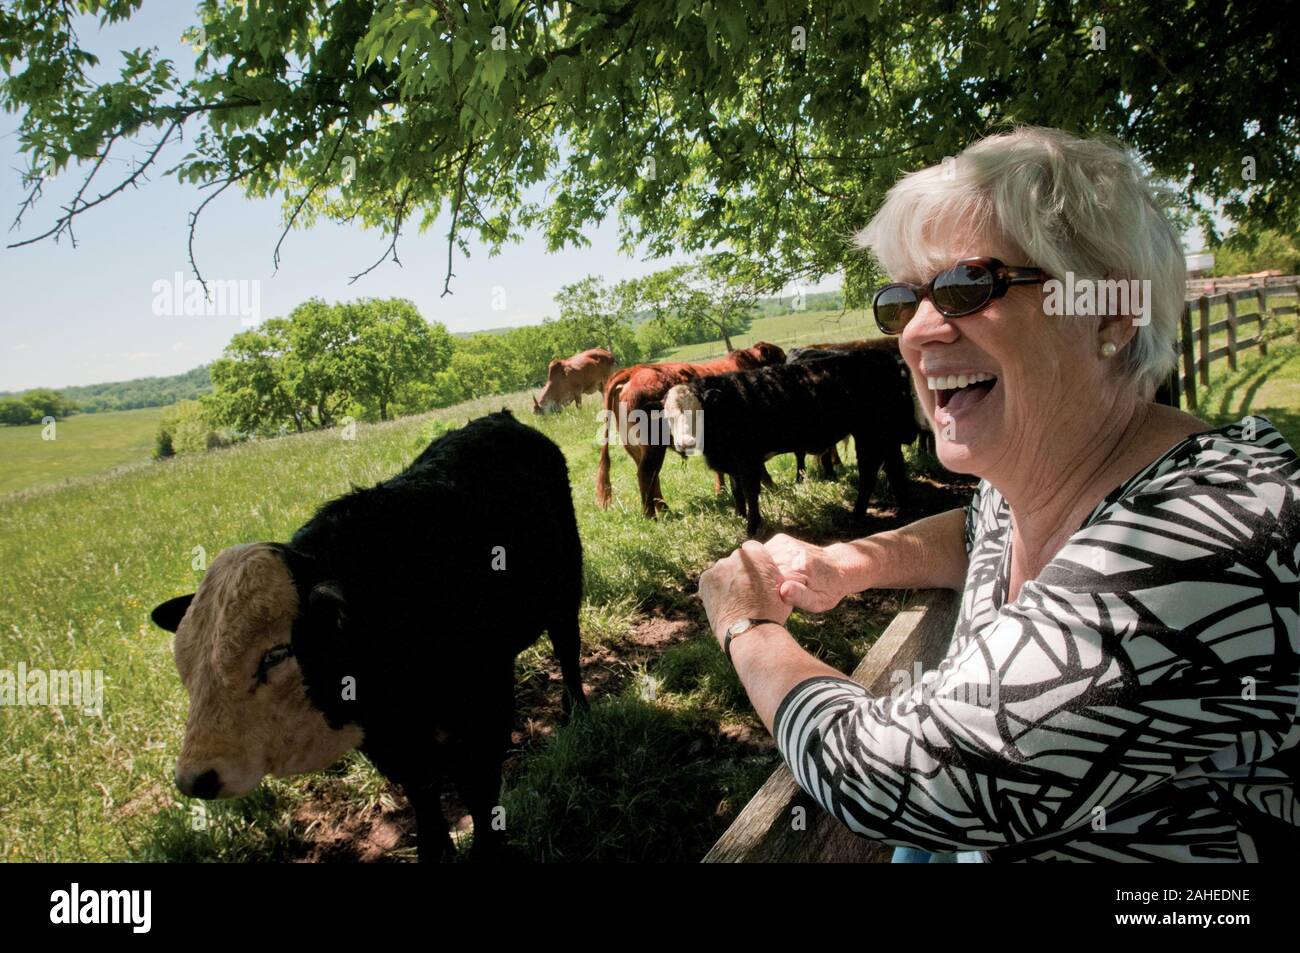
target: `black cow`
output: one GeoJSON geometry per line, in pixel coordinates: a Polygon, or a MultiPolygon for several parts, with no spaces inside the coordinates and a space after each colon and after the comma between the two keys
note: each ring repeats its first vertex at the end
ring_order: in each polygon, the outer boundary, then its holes
{"type": "Polygon", "coordinates": [[[472,421],[432,442],[407,469],[390,479],[327,503],[286,544],[258,543],[227,548],[214,560],[196,592],[157,606],[153,621],[176,634],[174,654],[192,703],[175,780],[185,794],[206,798],[239,796],[252,790],[266,772],[279,776],[321,769],[357,745],[384,775],[403,786],[416,812],[420,859],[452,852],[439,800],[445,781],[452,780],[473,818],[475,854],[498,847],[501,767],[513,724],[516,655],[547,630],[560,664],[566,689],[565,710],[585,704],[579,668],[579,608],[582,592],[582,557],[565,458],[553,442],[504,411],[472,421]]]}
{"type": "MultiPolygon", "coordinates": [[[[829,356],[861,350],[877,350],[889,353],[895,358],[901,370],[907,374],[907,366],[901,355],[897,336],[837,342],[818,343],[793,348],[787,352],[787,363],[801,363],[829,356]]],[[[841,462],[836,446],[831,446],[817,455],[823,478],[834,479],[836,466],[841,462]]],[[[915,408],[915,414],[923,442],[927,435],[929,428],[918,403],[915,408]]],[[[802,482],[805,465],[805,453],[795,453],[796,461],[796,482],[802,482]]]]}
{"type": "Polygon", "coordinates": [[[754,536],[760,525],[759,496],[763,461],[773,455],[789,452],[819,454],[850,434],[855,438],[859,464],[859,490],[852,514],[859,520],[865,513],[881,462],[901,508],[907,506],[909,489],[901,446],[916,440],[917,428],[909,382],[892,354],[874,348],[839,354],[828,354],[811,360],[702,379],[673,387],[665,400],[665,412],[676,449],[688,453],[698,449],[712,469],[732,476],[737,513],[747,516],[747,534],[754,536]]]}

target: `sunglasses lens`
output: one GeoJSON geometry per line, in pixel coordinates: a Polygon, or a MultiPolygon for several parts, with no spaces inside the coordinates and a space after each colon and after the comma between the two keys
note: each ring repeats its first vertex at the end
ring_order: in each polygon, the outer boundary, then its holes
{"type": "Polygon", "coordinates": [[[908,321],[916,312],[919,303],[915,291],[905,286],[890,285],[882,289],[876,294],[873,305],[877,325],[885,334],[899,334],[908,321]]]}
{"type": "Polygon", "coordinates": [[[933,300],[939,311],[949,316],[958,316],[972,313],[987,304],[992,298],[994,287],[994,276],[986,267],[975,265],[958,265],[936,276],[933,287],[933,300]]]}

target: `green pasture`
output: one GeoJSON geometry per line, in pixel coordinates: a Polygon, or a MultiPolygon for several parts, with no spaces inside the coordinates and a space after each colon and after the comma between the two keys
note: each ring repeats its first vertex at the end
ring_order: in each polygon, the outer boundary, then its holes
{"type": "Polygon", "coordinates": [[[52,429],[38,425],[0,427],[0,495],[30,488],[51,485],[122,466],[149,461],[163,408],[144,408],[135,410],[75,415],[57,422],[52,429]]]}
{"type": "MultiPolygon", "coordinates": [[[[563,727],[549,714],[558,705],[558,676],[545,639],[519,658],[520,727],[503,794],[509,841],[519,856],[540,860],[697,860],[774,767],[778,757],[705,629],[694,591],[698,572],[743,540],[743,528],[700,461],[669,458],[662,482],[673,511],[655,523],[641,517],[632,466],[620,448],[613,448],[614,506],[602,512],[593,501],[598,452],[596,402],[537,418],[526,391],[358,429],[353,441],[336,430],[250,443],[197,456],[147,463],[158,410],[79,416],[60,423],[53,446],[40,446],[38,428],[0,429],[9,493],[0,502],[0,670],[88,670],[104,676],[103,715],[47,705],[0,707],[0,856],[7,860],[183,860],[402,859],[414,855],[401,797],[358,756],[312,777],[269,782],[249,798],[196,810],[170,784],[187,706],[171,657],[170,637],[147,622],[153,604],[196,587],[205,560],[238,541],[286,539],[322,501],[400,471],[438,432],[505,405],[556,441],[566,454],[585,553],[586,595],[582,615],[586,678],[594,704],[589,716],[563,727]],[[395,831],[392,847],[368,855],[355,846],[384,825],[395,831]]],[[[1215,426],[1254,412],[1268,417],[1300,447],[1300,344],[1279,337],[1266,357],[1246,353],[1236,374],[1216,363],[1213,387],[1202,393],[1201,416],[1215,426]]],[[[777,487],[764,493],[764,512],[775,527],[816,539],[844,538],[862,531],[848,522],[854,472],[839,481],[795,484],[789,456],[768,463],[777,487]]],[[[850,600],[833,614],[791,620],[795,635],[830,663],[849,670],[905,600],[905,593],[876,593],[850,600]]],[[[790,344],[862,335],[862,319],[817,312],[762,319],[744,339],[790,344]]]]}
{"type": "MultiPolygon", "coordinates": [[[[397,473],[440,431],[505,404],[558,442],[568,459],[586,559],[583,635],[595,708],[588,720],[523,738],[511,762],[505,796],[510,840],[522,854],[540,859],[698,859],[776,763],[776,756],[705,630],[693,593],[698,572],[744,539],[741,521],[712,492],[712,478],[699,460],[668,462],[662,482],[674,512],[655,523],[640,515],[632,467],[620,448],[614,448],[615,503],[608,512],[595,507],[596,406],[535,419],[525,392],[359,429],[351,442],[337,430],[256,442],[0,498],[0,669],[89,670],[104,673],[103,716],[52,706],[0,707],[0,856],[10,860],[293,859],[313,851],[313,812],[356,818],[389,810],[400,798],[356,755],[329,774],[267,783],[258,795],[196,813],[170,784],[186,711],[186,697],[173,667],[169,635],[153,628],[146,617],[153,604],[197,586],[200,561],[239,541],[285,539],[326,499],[397,473]],[[660,645],[641,636],[660,623],[676,626],[676,638],[660,645]]],[[[802,531],[847,535],[850,482],[794,484],[789,457],[771,462],[778,489],[764,497],[772,521],[802,531]]],[[[859,611],[794,624],[827,659],[849,668],[898,606],[896,601],[872,616],[859,611]]],[[[559,701],[546,640],[519,658],[522,701],[559,701]]],[[[409,839],[387,857],[410,853],[409,839]]]]}

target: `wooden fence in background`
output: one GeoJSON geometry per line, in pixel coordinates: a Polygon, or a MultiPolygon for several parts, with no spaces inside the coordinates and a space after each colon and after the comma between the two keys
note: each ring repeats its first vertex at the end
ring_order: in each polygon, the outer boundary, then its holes
{"type": "MultiPolygon", "coordinates": [[[[1268,345],[1267,329],[1274,320],[1298,313],[1300,277],[1286,276],[1288,284],[1274,283],[1272,277],[1253,286],[1201,295],[1187,300],[1182,314],[1178,344],[1179,365],[1157,397],[1161,402],[1195,411],[1198,407],[1197,387],[1209,387],[1211,365],[1226,359],[1229,370],[1237,370],[1239,352],[1255,347],[1266,356],[1268,345]],[[1224,317],[1211,322],[1211,309],[1224,304],[1226,312],[1224,317]],[[1253,322],[1256,326],[1254,336],[1243,339],[1240,333],[1253,322]],[[1239,313],[1239,304],[1253,302],[1254,310],[1244,314],[1239,313]],[[1226,331],[1226,341],[1216,345],[1213,338],[1226,331]]],[[[1295,330],[1300,337],[1300,320],[1295,330]]]]}

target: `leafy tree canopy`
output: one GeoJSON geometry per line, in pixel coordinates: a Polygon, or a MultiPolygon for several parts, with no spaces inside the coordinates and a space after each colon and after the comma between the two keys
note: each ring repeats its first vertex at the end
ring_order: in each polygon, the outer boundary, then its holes
{"type": "Polygon", "coordinates": [[[98,60],[72,26],[75,10],[112,22],[136,15],[141,0],[13,0],[0,9],[0,103],[22,113],[19,140],[28,160],[20,217],[31,213],[44,181],[80,162],[88,181],[49,226],[19,240],[68,235],[75,217],[127,190],[152,166],[167,165],[182,182],[213,184],[198,211],[230,186],[284,200],[286,229],[323,215],[384,230],[394,259],[404,227],[427,227],[449,210],[448,261],[472,233],[493,248],[535,226],[555,249],[581,242],[583,226],[617,214],[626,247],[642,242],[656,255],[717,249],[763,262],[770,289],[795,276],[819,277],[849,262],[846,241],[902,172],[939,161],[1008,121],[1058,126],[1082,134],[1112,134],[1138,148],[1159,174],[1180,185],[1186,202],[1221,202],[1238,224],[1293,230],[1300,218],[1300,95],[1292,36],[1278,28],[1278,10],[1249,3],[1043,0],[978,3],[914,0],[903,14],[878,0],[594,0],[561,4],[494,0],[203,0],[196,13],[194,77],[156,49],[127,50],[118,78],[95,83],[85,71],[98,60]],[[151,143],[122,180],[110,181],[105,157],[141,138],[151,143]],[[189,151],[178,157],[167,149],[183,135],[189,151]],[[554,186],[539,200],[532,187],[549,180],[554,186]]]}

